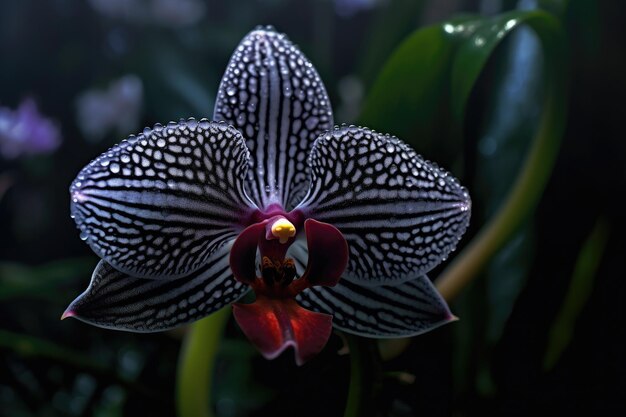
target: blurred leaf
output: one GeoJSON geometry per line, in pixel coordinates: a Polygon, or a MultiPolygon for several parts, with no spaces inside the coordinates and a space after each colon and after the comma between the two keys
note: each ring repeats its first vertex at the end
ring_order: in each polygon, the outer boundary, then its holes
{"type": "Polygon", "coordinates": [[[553,35],[561,32],[559,21],[549,14],[541,11],[512,11],[491,18],[467,21],[457,25],[449,24],[444,24],[444,29],[454,35],[462,38],[453,62],[451,75],[452,113],[457,121],[462,121],[469,96],[475,84],[477,79],[494,50],[507,35],[522,25],[529,25],[541,39],[545,54],[556,52],[555,57],[560,57],[562,53],[561,48],[560,37],[553,35]]]}
{"type": "MultiPolygon", "coordinates": [[[[528,27],[521,27],[505,40],[503,52],[491,66],[498,68],[493,79],[480,78],[490,85],[486,99],[488,104],[478,142],[478,151],[476,155],[476,176],[473,192],[474,197],[481,202],[484,209],[484,213],[477,213],[475,217],[489,218],[495,213],[507,196],[523,161],[519,157],[527,152],[530,138],[535,134],[541,116],[542,104],[545,99],[545,92],[542,49],[537,35],[528,27]]],[[[483,316],[476,319],[487,322],[485,327],[487,343],[492,344],[498,340],[513,308],[514,303],[526,282],[530,265],[528,261],[533,256],[532,231],[532,222],[527,221],[495,255],[486,272],[485,301],[486,308],[483,316]]],[[[535,2],[525,0],[518,3],[530,6],[535,2]]]]}
{"type": "Polygon", "coordinates": [[[601,218],[596,223],[592,231],[580,251],[573,273],[571,281],[561,308],[552,324],[543,363],[544,370],[549,371],[555,366],[562,354],[569,344],[573,336],[576,321],[583,309],[592,291],[594,279],[608,240],[610,227],[605,219],[601,218]]]}
{"type": "Polygon", "coordinates": [[[397,48],[384,66],[366,98],[359,122],[372,128],[392,133],[412,144],[418,151],[449,165],[453,162],[451,155],[440,156],[436,153],[448,153],[460,150],[460,136],[466,104],[477,79],[496,47],[509,33],[524,24],[530,25],[542,38],[547,49],[554,49],[553,43],[561,41],[550,39],[552,34],[560,32],[559,22],[548,13],[537,11],[516,11],[489,18],[470,16],[459,17],[449,21],[419,29],[397,48]],[[447,116],[451,112],[452,124],[447,116]]]}
{"type": "Polygon", "coordinates": [[[435,116],[439,113],[448,85],[448,73],[454,48],[454,41],[442,29],[441,25],[434,25],[417,31],[398,47],[383,68],[371,89],[365,101],[359,122],[374,129],[392,133],[416,146],[420,152],[428,148],[424,141],[433,141],[435,116]]]}
{"type": "Polygon", "coordinates": [[[360,75],[367,87],[371,84],[381,69],[381,64],[387,61],[394,48],[413,31],[417,24],[425,3],[424,0],[397,0],[389,2],[376,13],[376,20],[366,43],[368,47],[361,53],[360,75]]]}
{"type": "Polygon", "coordinates": [[[11,298],[28,296],[29,297],[40,297],[44,298],[53,296],[59,291],[59,286],[68,284],[78,279],[87,279],[91,274],[94,267],[94,258],[77,258],[75,259],[67,259],[50,263],[45,265],[33,267],[11,262],[0,262],[0,300],[5,300],[11,298]]]}

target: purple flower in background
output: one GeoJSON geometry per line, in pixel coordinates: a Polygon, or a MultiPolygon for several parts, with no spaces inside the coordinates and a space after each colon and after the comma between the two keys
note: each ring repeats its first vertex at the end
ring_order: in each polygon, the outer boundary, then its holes
{"type": "Polygon", "coordinates": [[[34,100],[29,98],[22,101],[17,110],[12,110],[4,107],[0,107],[0,154],[5,158],[10,159],[19,157],[23,155],[31,155],[51,152],[59,146],[61,142],[61,137],[59,129],[54,122],[40,114],[34,100]]]}
{"type": "Polygon", "coordinates": [[[238,300],[252,289],[256,297],[254,303],[234,303],[233,313],[242,330],[266,358],[274,358],[288,347],[293,347],[298,365],[311,358],[325,346],[333,327],[353,334],[382,338],[417,335],[455,319],[426,274],[449,255],[469,224],[470,196],[454,177],[421,157],[400,139],[360,127],[333,127],[333,112],[323,83],[310,61],[283,35],[269,29],[258,29],[246,36],[235,51],[220,84],[212,121],[188,119],[149,129],[118,144],[87,165],[71,185],[71,212],[83,238],[101,259],[86,291],[70,304],[63,316],[76,318],[103,327],[133,331],[157,331],[176,327],[199,319],[238,300]]]}
{"type": "Polygon", "coordinates": [[[113,130],[119,135],[126,135],[130,132],[136,130],[138,126],[143,99],[143,88],[141,79],[134,75],[127,75],[111,82],[106,90],[89,90],[81,94],[77,99],[77,123],[84,136],[91,141],[99,141],[109,132],[113,130]]]}
{"type": "Polygon", "coordinates": [[[369,10],[375,7],[381,0],[334,0],[336,14],[342,17],[350,17],[361,11],[369,10]]]}

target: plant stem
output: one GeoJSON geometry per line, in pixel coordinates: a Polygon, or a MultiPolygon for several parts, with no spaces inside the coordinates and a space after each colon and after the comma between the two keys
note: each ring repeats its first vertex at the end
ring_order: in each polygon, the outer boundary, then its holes
{"type": "Polygon", "coordinates": [[[179,417],[212,417],[213,413],[210,406],[211,384],[217,352],[224,328],[230,315],[230,309],[225,308],[191,325],[189,331],[184,339],[179,359],[176,388],[177,412],[179,417]]]}
{"type": "Polygon", "coordinates": [[[349,389],[346,407],[344,413],[344,417],[371,417],[377,415],[377,405],[376,400],[381,387],[381,368],[379,352],[378,352],[376,340],[345,334],[347,340],[350,353],[350,366],[351,372],[349,389]]]}

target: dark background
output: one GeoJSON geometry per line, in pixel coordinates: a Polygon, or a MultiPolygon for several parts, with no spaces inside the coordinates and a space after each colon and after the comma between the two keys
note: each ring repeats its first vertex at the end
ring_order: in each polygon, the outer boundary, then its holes
{"type": "MultiPolygon", "coordinates": [[[[0,0],[0,107],[15,109],[24,98],[33,97],[42,113],[59,126],[63,141],[55,152],[15,158],[0,157],[0,176],[8,185],[0,197],[0,416],[173,415],[176,362],[184,329],[161,334],[139,335],[102,330],[73,320],[58,321],[66,305],[85,288],[97,259],[80,239],[69,214],[68,184],[85,164],[131,132],[182,117],[210,117],[219,80],[234,47],[256,24],[271,24],[291,38],[314,63],[327,87],[338,122],[351,122],[359,116],[359,106],[394,47],[417,28],[464,13],[491,14],[536,4],[531,1],[255,1],[189,1],[173,6],[166,1],[113,2],[65,0],[0,0]],[[79,96],[89,90],[106,90],[111,82],[130,73],[140,80],[142,93],[132,97],[139,110],[130,127],[103,127],[101,137],[91,137],[79,128],[79,96]]],[[[554,171],[537,209],[479,277],[450,305],[461,321],[414,339],[403,354],[384,363],[385,379],[379,402],[381,415],[402,416],[537,415],[619,415],[626,412],[625,313],[625,219],[622,199],[626,184],[624,120],[626,105],[625,2],[573,0],[565,3],[562,15],[569,51],[565,76],[569,85],[567,126],[554,171]]],[[[522,65],[513,58],[530,46],[512,37],[495,51],[472,94],[463,130],[464,142],[453,149],[437,143],[437,130],[431,138],[405,138],[423,155],[453,170],[474,196],[472,227],[461,243],[460,251],[502,201],[520,165],[540,112],[541,82],[525,78],[514,68],[533,68],[533,59],[522,65]],[[498,137],[496,125],[503,120],[508,127],[498,137]]],[[[218,416],[341,416],[349,379],[349,357],[337,354],[343,342],[336,334],[319,358],[299,369],[288,354],[270,363],[259,357],[231,321],[221,347],[212,398],[218,416]]]]}

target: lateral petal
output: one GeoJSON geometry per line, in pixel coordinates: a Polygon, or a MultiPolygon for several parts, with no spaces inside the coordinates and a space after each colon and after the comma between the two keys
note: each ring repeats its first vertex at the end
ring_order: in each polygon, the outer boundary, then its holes
{"type": "Polygon", "coordinates": [[[450,254],[465,231],[469,222],[471,202],[466,189],[452,176],[432,163],[425,160],[406,144],[394,137],[377,133],[365,128],[345,127],[329,132],[317,139],[309,157],[312,175],[311,188],[298,208],[308,217],[331,224],[341,231],[348,243],[350,259],[343,278],[364,285],[398,284],[428,272],[450,254]]]}
{"type": "Polygon", "coordinates": [[[176,278],[188,275],[201,268],[211,254],[225,242],[233,238],[242,227],[241,222],[255,207],[244,192],[244,181],[248,167],[249,154],[241,135],[237,130],[224,124],[190,119],[150,130],[116,145],[86,166],[71,185],[71,212],[84,240],[91,246],[95,253],[117,269],[132,276],[176,278]]]}

